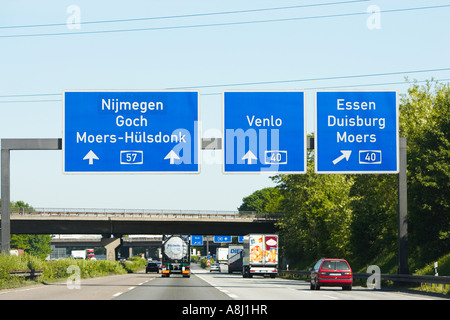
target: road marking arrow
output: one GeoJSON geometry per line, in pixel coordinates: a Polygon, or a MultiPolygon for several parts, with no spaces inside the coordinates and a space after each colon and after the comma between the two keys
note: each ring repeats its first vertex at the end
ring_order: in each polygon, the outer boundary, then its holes
{"type": "Polygon", "coordinates": [[[94,160],[99,160],[99,159],[95,153],[91,150],[90,150],[83,159],[84,160],[89,160],[89,165],[93,165],[93,160],[96,159],[94,160]]]}
{"type": "Polygon", "coordinates": [[[247,160],[247,164],[252,164],[252,159],[257,160],[257,158],[251,151],[250,149],[242,158],[242,160],[247,160]]]}
{"type": "Polygon", "coordinates": [[[181,158],[172,150],[166,155],[165,159],[164,157],[165,160],[170,159],[170,164],[174,164],[175,159],[178,160],[181,158]]]}
{"type": "Polygon", "coordinates": [[[342,155],[337,158],[334,161],[333,159],[333,164],[335,165],[339,162],[345,158],[346,158],[347,162],[348,161],[350,156],[352,152],[351,150],[341,150],[342,155]]]}

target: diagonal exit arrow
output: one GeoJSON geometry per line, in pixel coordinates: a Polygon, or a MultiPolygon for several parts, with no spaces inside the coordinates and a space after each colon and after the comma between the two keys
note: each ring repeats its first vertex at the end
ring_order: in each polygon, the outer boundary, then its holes
{"type": "Polygon", "coordinates": [[[333,164],[335,165],[345,158],[346,158],[346,161],[348,161],[350,156],[352,152],[351,150],[341,150],[342,155],[337,158],[334,161],[333,159],[333,164]]]}

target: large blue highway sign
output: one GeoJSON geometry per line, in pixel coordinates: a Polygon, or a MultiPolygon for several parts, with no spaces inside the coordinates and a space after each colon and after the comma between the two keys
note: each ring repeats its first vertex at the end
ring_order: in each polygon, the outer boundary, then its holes
{"type": "Polygon", "coordinates": [[[203,236],[201,235],[191,235],[191,245],[194,246],[202,246],[203,244],[203,236]]]}
{"type": "Polygon", "coordinates": [[[232,237],[230,236],[214,236],[213,241],[215,243],[231,243],[232,239],[232,237]]]}
{"type": "Polygon", "coordinates": [[[199,160],[200,144],[199,123],[199,95],[197,91],[114,91],[64,91],[63,96],[63,173],[196,173],[200,171],[199,160]]]}
{"type": "Polygon", "coordinates": [[[399,169],[398,100],[397,91],[317,91],[316,95],[315,140],[315,172],[320,173],[398,173],[399,169]]]}
{"type": "Polygon", "coordinates": [[[306,173],[306,138],[304,92],[297,90],[295,91],[224,91],[223,96],[223,128],[224,146],[223,173],[306,173]]]}

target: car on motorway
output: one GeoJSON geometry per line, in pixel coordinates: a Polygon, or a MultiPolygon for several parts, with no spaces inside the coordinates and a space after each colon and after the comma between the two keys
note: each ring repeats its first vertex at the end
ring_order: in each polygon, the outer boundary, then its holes
{"type": "Polygon", "coordinates": [[[210,267],[210,272],[215,271],[221,272],[220,264],[218,263],[213,263],[210,267]]]}
{"type": "Polygon", "coordinates": [[[311,273],[310,280],[310,286],[311,290],[319,290],[323,286],[340,286],[344,290],[351,290],[353,283],[353,274],[351,269],[348,263],[345,259],[332,259],[322,258],[310,269],[311,273]]]}
{"type": "Polygon", "coordinates": [[[147,264],[146,269],[146,273],[151,272],[155,272],[159,273],[160,268],[160,263],[158,262],[153,261],[149,261],[147,264]]]}

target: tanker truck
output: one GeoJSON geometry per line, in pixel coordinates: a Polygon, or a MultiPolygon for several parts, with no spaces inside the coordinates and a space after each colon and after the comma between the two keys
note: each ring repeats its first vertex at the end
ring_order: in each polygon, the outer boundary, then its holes
{"type": "Polygon", "coordinates": [[[179,274],[185,277],[190,277],[190,244],[189,235],[163,235],[161,252],[162,256],[161,269],[162,277],[170,277],[171,274],[179,274]]]}

